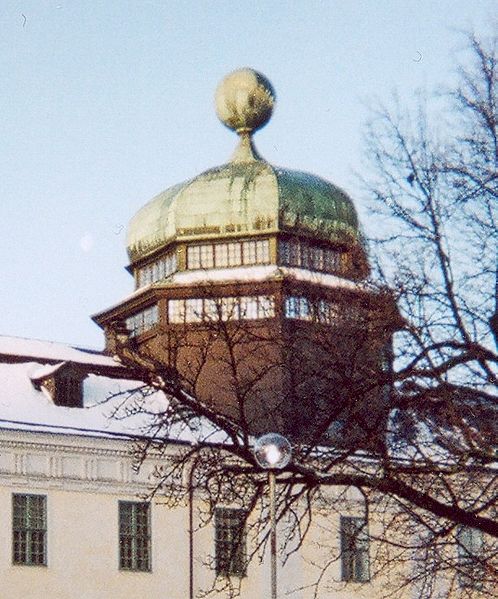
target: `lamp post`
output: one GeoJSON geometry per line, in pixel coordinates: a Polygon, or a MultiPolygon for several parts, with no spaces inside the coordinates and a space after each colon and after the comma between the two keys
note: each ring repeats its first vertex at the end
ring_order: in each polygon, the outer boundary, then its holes
{"type": "Polygon", "coordinates": [[[270,520],[270,544],[271,578],[271,599],[277,599],[277,570],[276,551],[277,547],[276,528],[276,471],[285,468],[290,462],[292,455],[291,445],[287,439],[278,433],[268,433],[257,439],[254,446],[254,456],[256,461],[260,467],[268,471],[270,520]]]}

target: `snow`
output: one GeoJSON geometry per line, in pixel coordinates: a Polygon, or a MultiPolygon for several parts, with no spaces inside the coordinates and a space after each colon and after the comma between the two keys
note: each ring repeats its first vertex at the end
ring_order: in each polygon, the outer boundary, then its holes
{"type": "Polygon", "coordinates": [[[121,366],[111,357],[94,350],[76,347],[60,343],[15,337],[5,336],[0,336],[0,360],[2,355],[50,360],[73,362],[81,364],[92,364],[97,366],[116,367],[121,366]]]}
{"type": "MultiPolygon", "coordinates": [[[[46,390],[35,388],[31,379],[43,369],[48,371],[50,365],[32,362],[13,364],[0,363],[0,428],[40,430],[41,426],[46,430],[78,430],[82,434],[102,433],[106,432],[128,434],[145,434],[148,424],[147,419],[143,415],[127,420],[113,418],[118,402],[122,404],[124,400],[136,401],[137,390],[141,385],[137,381],[119,380],[90,374],[83,382],[84,408],[72,408],[56,406],[46,390]]],[[[166,402],[166,398],[162,396],[163,406],[166,402]]]]}
{"type": "Polygon", "coordinates": [[[357,290],[364,289],[361,285],[347,279],[330,274],[311,271],[305,269],[272,265],[252,266],[218,269],[182,271],[174,274],[168,279],[168,284],[187,285],[196,285],[204,283],[235,282],[256,282],[288,277],[301,281],[318,284],[328,287],[339,287],[357,290]]]}
{"type": "Polygon", "coordinates": [[[260,266],[249,266],[226,268],[179,271],[171,275],[167,279],[149,284],[136,290],[120,301],[94,316],[97,317],[117,307],[130,300],[138,297],[150,290],[174,285],[181,286],[200,286],[212,283],[229,283],[258,282],[288,278],[319,285],[330,288],[339,288],[362,292],[369,291],[365,283],[359,283],[331,274],[312,271],[306,269],[273,265],[262,265],[260,266]]]}
{"type": "Polygon", "coordinates": [[[170,405],[169,400],[161,391],[156,391],[144,385],[141,381],[112,378],[89,373],[83,382],[83,407],[73,408],[55,405],[47,390],[42,387],[37,390],[32,380],[58,369],[61,364],[54,365],[32,361],[12,364],[0,362],[0,429],[110,438],[150,437],[155,432],[159,433],[157,437],[192,444],[204,439],[214,443],[224,443],[227,437],[206,421],[199,421],[189,427],[184,422],[177,422],[166,428],[161,424],[163,415],[170,405]]]}
{"type": "Polygon", "coordinates": [[[40,368],[35,371],[30,377],[32,381],[39,381],[53,375],[60,370],[60,368],[67,364],[67,362],[59,362],[59,363],[48,365],[40,368]]]}

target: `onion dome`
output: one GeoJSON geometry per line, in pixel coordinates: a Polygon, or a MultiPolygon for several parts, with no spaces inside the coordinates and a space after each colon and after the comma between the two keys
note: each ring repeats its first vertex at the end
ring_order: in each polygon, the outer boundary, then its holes
{"type": "Polygon", "coordinates": [[[227,236],[248,236],[256,234],[287,233],[309,237],[350,249],[358,248],[363,254],[357,214],[352,201],[346,193],[331,183],[315,175],[273,166],[260,157],[253,145],[252,138],[253,132],[264,126],[270,118],[275,102],[275,93],[269,81],[262,74],[250,69],[241,69],[230,74],[221,82],[216,93],[216,111],[221,121],[239,135],[239,145],[228,163],[208,170],[187,181],[171,187],[158,195],[137,212],[129,224],[127,239],[128,254],[132,263],[138,262],[174,241],[216,238],[227,236]]]}

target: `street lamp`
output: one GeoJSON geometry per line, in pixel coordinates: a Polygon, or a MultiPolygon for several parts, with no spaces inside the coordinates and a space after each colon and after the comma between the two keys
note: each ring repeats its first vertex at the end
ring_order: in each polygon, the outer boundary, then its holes
{"type": "Polygon", "coordinates": [[[276,533],[276,510],[275,506],[276,470],[280,470],[286,467],[290,462],[292,455],[291,445],[287,439],[278,433],[269,433],[262,436],[256,440],[253,451],[255,459],[259,466],[268,471],[270,514],[270,541],[271,573],[271,599],[277,599],[277,572],[276,549],[277,544],[276,533]]]}

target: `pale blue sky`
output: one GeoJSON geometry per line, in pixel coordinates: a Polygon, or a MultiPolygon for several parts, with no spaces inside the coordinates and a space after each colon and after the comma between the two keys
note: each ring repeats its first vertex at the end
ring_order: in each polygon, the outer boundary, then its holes
{"type": "Polygon", "coordinates": [[[362,163],[361,137],[369,103],[375,98],[388,102],[393,90],[399,90],[402,99],[409,103],[416,89],[451,83],[456,55],[464,43],[460,31],[470,28],[488,34],[498,6],[496,0],[244,1],[164,1],[2,0],[0,4],[0,277],[0,333],[102,347],[102,335],[88,316],[114,304],[133,290],[132,277],[126,272],[125,227],[137,209],[161,190],[227,160],[235,144],[234,136],[217,121],[213,108],[213,93],[221,77],[237,67],[250,66],[261,71],[273,82],[279,101],[271,123],[255,137],[260,154],[275,164],[314,172],[345,188],[355,198],[362,214],[359,186],[353,173],[362,163]]]}

